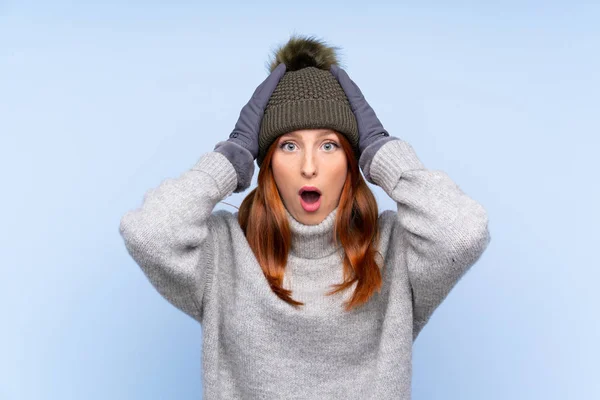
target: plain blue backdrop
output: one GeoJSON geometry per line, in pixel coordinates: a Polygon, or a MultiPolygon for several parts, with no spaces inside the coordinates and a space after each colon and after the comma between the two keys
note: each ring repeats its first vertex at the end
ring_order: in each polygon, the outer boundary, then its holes
{"type": "MultiPolygon", "coordinates": [[[[445,170],[462,189],[488,209],[492,241],[488,249],[437,310],[414,344],[413,399],[600,399],[598,368],[600,327],[598,307],[599,188],[600,6],[591,2],[508,1],[485,5],[475,1],[367,2],[238,2],[134,1],[126,2],[64,2],[6,1],[0,3],[0,141],[2,284],[2,330],[0,334],[0,399],[200,399],[202,391],[201,326],[165,301],[152,287],[127,253],[117,228],[122,214],[140,205],[145,192],[166,178],[178,176],[231,132],[241,108],[267,73],[266,66],[271,50],[295,33],[315,35],[340,48],[343,66],[359,86],[389,132],[410,142],[427,168],[445,170]]],[[[379,188],[372,185],[381,209],[395,209],[395,203],[379,188]]],[[[249,191],[226,199],[237,206],[249,191]]],[[[236,209],[221,203],[217,208],[236,209]]]]}

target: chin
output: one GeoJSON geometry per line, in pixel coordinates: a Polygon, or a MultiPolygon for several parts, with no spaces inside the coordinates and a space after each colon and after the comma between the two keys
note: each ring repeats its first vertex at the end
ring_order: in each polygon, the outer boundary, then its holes
{"type": "Polygon", "coordinates": [[[306,225],[318,225],[322,220],[323,219],[316,217],[318,216],[309,216],[304,223],[306,225]]]}
{"type": "Polygon", "coordinates": [[[300,206],[299,208],[294,210],[294,212],[290,212],[297,221],[305,225],[316,225],[322,222],[329,214],[333,209],[333,208],[328,212],[322,211],[325,209],[322,205],[316,212],[307,212],[300,206]]]}
{"type": "Polygon", "coordinates": [[[304,220],[305,220],[304,224],[309,225],[317,225],[323,221],[326,218],[327,214],[319,213],[312,213],[310,214],[304,215],[304,220]]]}

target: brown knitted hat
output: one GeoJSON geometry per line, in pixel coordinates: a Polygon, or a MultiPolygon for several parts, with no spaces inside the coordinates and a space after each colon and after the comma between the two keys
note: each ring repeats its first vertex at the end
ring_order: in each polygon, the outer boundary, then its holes
{"type": "Polygon", "coordinates": [[[355,157],[359,154],[358,149],[359,139],[357,123],[345,93],[337,80],[329,70],[330,66],[338,63],[334,47],[330,47],[318,40],[310,37],[306,38],[292,37],[287,44],[276,51],[275,57],[270,66],[271,73],[281,63],[285,63],[287,69],[270,98],[262,120],[259,136],[259,153],[256,161],[259,167],[272,143],[282,134],[301,129],[329,128],[345,135],[355,150],[355,157]]]}

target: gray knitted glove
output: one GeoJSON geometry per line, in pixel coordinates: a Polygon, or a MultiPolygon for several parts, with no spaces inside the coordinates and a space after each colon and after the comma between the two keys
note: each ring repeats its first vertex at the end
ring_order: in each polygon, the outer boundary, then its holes
{"type": "Polygon", "coordinates": [[[338,81],[345,92],[357,121],[359,136],[359,147],[360,155],[359,164],[367,181],[374,184],[370,176],[370,166],[374,156],[382,145],[392,140],[400,139],[390,135],[383,127],[380,121],[377,117],[374,111],[367,102],[357,85],[353,82],[345,71],[336,65],[331,65],[330,71],[338,81]]]}
{"type": "Polygon", "coordinates": [[[220,141],[213,150],[226,156],[235,168],[237,176],[238,184],[234,191],[235,193],[242,192],[250,186],[251,180],[254,173],[254,160],[257,158],[259,149],[259,136],[260,128],[265,109],[272,94],[286,70],[285,64],[281,63],[269,75],[256,89],[248,103],[242,109],[238,120],[234,128],[227,141],[220,141]]]}

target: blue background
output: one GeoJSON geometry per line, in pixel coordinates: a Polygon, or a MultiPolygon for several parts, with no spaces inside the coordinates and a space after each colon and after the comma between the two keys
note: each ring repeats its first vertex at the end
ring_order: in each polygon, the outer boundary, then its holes
{"type": "MultiPolygon", "coordinates": [[[[3,322],[0,337],[0,399],[199,399],[202,391],[201,326],[161,298],[127,253],[117,228],[122,214],[140,205],[145,191],[191,167],[198,158],[228,136],[244,104],[265,76],[270,51],[293,33],[315,35],[342,49],[342,62],[390,133],[410,142],[427,168],[445,170],[462,189],[488,209],[492,242],[485,253],[434,314],[414,345],[413,399],[600,399],[599,360],[598,230],[600,202],[598,148],[600,96],[600,6],[591,2],[434,2],[230,2],[59,2],[10,1],[0,3],[0,143],[2,280],[1,298],[3,322]]],[[[372,185],[382,210],[396,207],[381,189],[372,185]]],[[[249,191],[226,199],[237,206],[249,191]]],[[[217,208],[236,209],[221,203],[217,208]]]]}

